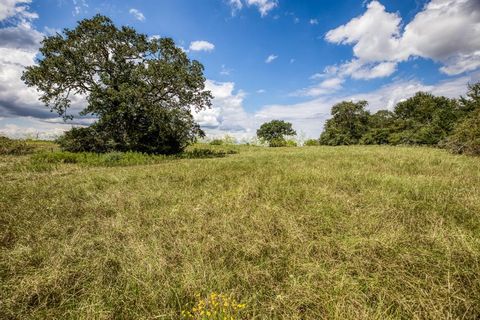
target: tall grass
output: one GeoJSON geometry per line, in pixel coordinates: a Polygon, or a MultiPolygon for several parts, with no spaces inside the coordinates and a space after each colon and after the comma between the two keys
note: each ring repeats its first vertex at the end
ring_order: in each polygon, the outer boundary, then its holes
{"type": "Polygon", "coordinates": [[[393,147],[244,148],[236,146],[241,153],[221,158],[176,160],[115,167],[59,162],[49,171],[14,170],[13,162],[30,163],[32,156],[0,158],[0,318],[37,319],[59,318],[90,319],[181,319],[183,311],[190,310],[215,292],[229,297],[243,307],[237,317],[245,319],[478,319],[480,314],[480,163],[477,158],[454,156],[438,149],[393,147]]]}

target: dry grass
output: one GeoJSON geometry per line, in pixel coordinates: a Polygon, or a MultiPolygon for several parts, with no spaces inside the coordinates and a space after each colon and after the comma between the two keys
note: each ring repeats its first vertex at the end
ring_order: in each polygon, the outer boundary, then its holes
{"type": "Polygon", "coordinates": [[[480,159],[452,155],[437,149],[392,147],[345,147],[265,148],[243,147],[239,154],[213,159],[180,159],[148,165],[113,167],[94,167],[77,164],[61,164],[41,170],[33,170],[28,156],[2,156],[0,163],[0,319],[26,319],[69,318],[80,319],[175,319],[198,301],[196,293],[205,298],[212,292],[222,293],[245,306],[237,316],[247,319],[479,319],[480,312],[480,159]]]}

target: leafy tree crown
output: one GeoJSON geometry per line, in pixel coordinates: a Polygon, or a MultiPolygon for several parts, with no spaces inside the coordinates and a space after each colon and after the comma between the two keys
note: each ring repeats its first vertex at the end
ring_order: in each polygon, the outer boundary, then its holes
{"type": "Polygon", "coordinates": [[[193,120],[191,110],[197,111],[210,107],[212,95],[206,90],[202,64],[195,60],[191,61],[183,51],[169,38],[149,38],[127,26],[117,27],[107,16],[97,15],[92,18],[80,21],[75,29],[65,29],[61,33],[45,38],[42,43],[38,65],[27,67],[22,77],[27,85],[36,87],[41,94],[40,99],[48,107],[66,119],[72,119],[74,115],[68,113],[73,96],[84,96],[87,102],[86,106],[78,112],[81,116],[90,115],[99,118],[94,129],[108,134],[104,136],[114,140],[115,144],[125,149],[141,149],[151,141],[152,152],[156,144],[174,140],[184,145],[203,132],[193,120]]]}
{"type": "Polygon", "coordinates": [[[270,142],[276,140],[284,140],[285,136],[295,135],[296,131],[292,128],[292,124],[288,122],[281,120],[272,120],[272,121],[262,124],[260,128],[257,131],[257,137],[265,141],[270,142]]]}

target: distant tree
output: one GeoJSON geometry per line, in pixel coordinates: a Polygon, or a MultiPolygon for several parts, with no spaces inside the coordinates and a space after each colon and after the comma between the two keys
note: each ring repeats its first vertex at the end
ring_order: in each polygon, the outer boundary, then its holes
{"type": "Polygon", "coordinates": [[[320,144],[327,145],[347,145],[359,143],[360,139],[369,130],[369,121],[370,113],[364,109],[369,104],[365,101],[354,102],[350,101],[343,101],[333,106],[331,112],[332,118],[326,121],[325,127],[320,137],[320,144]]]}
{"type": "Polygon", "coordinates": [[[460,105],[461,119],[456,125],[450,136],[446,140],[445,146],[451,151],[455,153],[480,156],[480,82],[471,85],[468,85],[468,91],[466,97],[460,97],[459,102],[460,105]]]}
{"type": "Polygon", "coordinates": [[[480,156],[480,109],[478,109],[473,111],[467,116],[457,124],[452,133],[446,140],[445,146],[453,153],[463,154],[480,156]]]}
{"type": "Polygon", "coordinates": [[[319,146],[319,144],[320,144],[318,139],[307,139],[309,140],[305,140],[303,144],[305,146],[319,146]]]}
{"type": "Polygon", "coordinates": [[[461,96],[459,99],[459,107],[462,114],[462,115],[466,115],[470,112],[480,109],[480,82],[478,82],[474,84],[468,84],[468,90],[466,96],[466,97],[461,96]]]}
{"type": "Polygon", "coordinates": [[[71,104],[72,95],[82,95],[86,97],[87,105],[79,114],[83,116],[90,115],[97,117],[96,123],[87,128],[78,129],[65,136],[62,143],[66,147],[70,146],[77,151],[107,151],[112,149],[122,151],[131,150],[152,153],[175,153],[179,152],[203,133],[191,114],[192,109],[198,111],[211,106],[211,93],[205,90],[205,80],[202,63],[189,60],[186,54],[169,38],[149,38],[129,27],[123,26],[118,29],[108,17],[97,15],[92,18],[80,21],[75,29],[64,29],[62,34],[58,33],[43,40],[38,65],[27,67],[22,78],[28,86],[35,86],[41,93],[40,99],[48,107],[68,120],[73,116],[67,112],[71,104]]]}
{"type": "Polygon", "coordinates": [[[389,137],[392,132],[392,126],[395,120],[395,116],[393,112],[386,110],[379,110],[374,114],[369,117],[369,121],[368,130],[362,137],[359,142],[362,144],[389,144],[389,137]]]}
{"type": "Polygon", "coordinates": [[[295,135],[296,131],[292,128],[292,124],[288,122],[281,120],[272,120],[272,121],[262,124],[260,128],[257,131],[257,137],[263,141],[268,142],[270,146],[274,147],[283,146],[287,145],[286,139],[285,141],[285,136],[295,135]]]}
{"type": "Polygon", "coordinates": [[[441,96],[437,97],[429,93],[421,92],[417,92],[414,96],[397,104],[394,109],[395,121],[392,128],[393,132],[389,139],[391,144],[417,144],[436,145],[450,134],[459,118],[460,115],[457,101],[441,96]]]}

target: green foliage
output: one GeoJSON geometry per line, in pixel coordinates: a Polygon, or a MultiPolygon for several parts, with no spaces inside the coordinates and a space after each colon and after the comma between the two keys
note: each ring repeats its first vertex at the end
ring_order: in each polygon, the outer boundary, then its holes
{"type": "Polygon", "coordinates": [[[473,111],[459,123],[457,125],[453,131],[452,135],[447,138],[445,145],[452,153],[471,155],[480,156],[480,108],[473,111]]]}
{"type": "Polygon", "coordinates": [[[214,139],[208,143],[211,145],[223,145],[224,143],[225,142],[221,139],[214,139]]]}
{"type": "Polygon", "coordinates": [[[344,101],[333,106],[331,112],[332,118],[326,121],[324,130],[321,135],[319,140],[321,145],[344,145],[357,144],[368,129],[369,116],[369,112],[365,110],[367,103],[366,101],[353,102],[351,101],[344,101]]]}
{"type": "Polygon", "coordinates": [[[285,140],[285,136],[291,136],[296,134],[296,131],[292,128],[292,124],[288,122],[281,120],[273,120],[267,123],[263,123],[257,131],[257,137],[261,140],[265,142],[269,143],[269,146],[274,147],[286,146],[288,144],[285,140]]]}
{"type": "Polygon", "coordinates": [[[303,144],[305,146],[319,146],[320,144],[319,140],[317,139],[310,139],[306,140],[303,144]]]}
{"type": "Polygon", "coordinates": [[[28,154],[32,152],[33,152],[33,146],[24,141],[11,139],[3,136],[0,136],[0,155],[21,155],[28,154]]]}
{"type": "Polygon", "coordinates": [[[117,28],[108,17],[97,15],[93,18],[80,21],[75,29],[64,29],[63,33],[44,38],[40,49],[41,57],[38,65],[27,67],[22,78],[28,86],[35,86],[41,93],[41,101],[52,110],[67,119],[73,118],[68,112],[72,95],[83,95],[87,96],[88,106],[79,114],[98,117],[98,121],[92,125],[90,130],[79,130],[67,135],[62,145],[66,146],[66,150],[79,151],[94,150],[98,152],[119,151],[136,151],[150,153],[172,154],[180,152],[199,136],[203,136],[203,132],[193,119],[190,109],[198,111],[210,106],[212,97],[210,91],[205,91],[203,67],[198,61],[191,61],[183,51],[169,38],[149,38],[129,27],[117,28]],[[94,141],[93,148],[87,144],[94,141]]]}
{"type": "Polygon", "coordinates": [[[281,138],[276,138],[272,139],[268,142],[270,148],[271,147],[286,147],[287,145],[287,141],[285,139],[281,138]]]}
{"type": "Polygon", "coordinates": [[[478,82],[474,84],[468,84],[468,90],[466,96],[466,97],[461,96],[459,100],[460,110],[463,116],[464,115],[468,115],[469,113],[474,111],[480,109],[480,82],[478,82]]]}
{"type": "Polygon", "coordinates": [[[289,147],[297,147],[298,145],[296,141],[294,140],[289,139],[287,140],[286,141],[286,146],[289,147]]]}
{"type": "Polygon", "coordinates": [[[100,131],[96,130],[94,126],[89,127],[73,128],[65,133],[57,139],[56,143],[58,143],[62,150],[72,152],[93,152],[102,153],[111,151],[115,150],[115,144],[113,140],[109,140],[107,135],[100,131]]]}
{"type": "Polygon", "coordinates": [[[363,108],[368,104],[364,101],[356,103],[344,101],[332,107],[332,118],[326,121],[325,128],[320,137],[320,143],[327,145],[348,145],[355,144],[378,145],[386,144],[397,145],[420,145],[441,146],[449,145],[451,150],[468,150],[460,145],[466,145],[467,141],[460,143],[455,147],[453,141],[459,141],[463,139],[473,139],[475,129],[471,119],[469,123],[471,131],[469,134],[465,133],[468,125],[464,124],[460,129],[458,124],[466,117],[474,117],[473,112],[480,109],[480,83],[468,86],[469,90],[466,97],[461,97],[457,100],[422,92],[418,92],[412,97],[396,104],[393,112],[384,110],[371,114],[363,108]],[[449,138],[456,126],[455,133],[455,138],[449,138]],[[460,132],[464,132],[463,138],[460,132]]]}
{"type": "Polygon", "coordinates": [[[393,125],[393,130],[396,136],[394,140],[400,140],[405,144],[415,144],[436,145],[444,139],[450,134],[459,118],[458,104],[455,100],[442,97],[436,97],[429,93],[419,92],[412,97],[404,101],[397,104],[394,110],[395,117],[395,121],[393,125]],[[401,139],[397,138],[401,135],[401,139]]]}
{"type": "Polygon", "coordinates": [[[209,142],[210,145],[234,145],[236,141],[234,137],[227,135],[226,135],[222,138],[218,138],[214,139],[209,142]]]}

